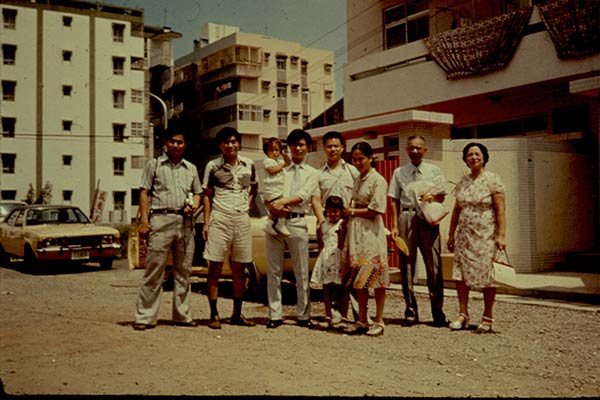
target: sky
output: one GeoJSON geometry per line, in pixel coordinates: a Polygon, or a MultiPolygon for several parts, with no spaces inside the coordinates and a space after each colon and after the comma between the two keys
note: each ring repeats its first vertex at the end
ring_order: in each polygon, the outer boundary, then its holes
{"type": "Polygon", "coordinates": [[[343,96],[343,77],[342,70],[346,60],[346,0],[105,0],[101,2],[128,7],[144,9],[145,24],[162,27],[166,26],[177,32],[184,34],[182,38],[174,40],[174,55],[176,59],[192,52],[194,39],[199,37],[201,27],[208,22],[235,26],[239,26],[242,32],[264,34],[277,39],[298,42],[303,46],[334,51],[334,71],[337,84],[335,97],[336,101],[343,96]]]}

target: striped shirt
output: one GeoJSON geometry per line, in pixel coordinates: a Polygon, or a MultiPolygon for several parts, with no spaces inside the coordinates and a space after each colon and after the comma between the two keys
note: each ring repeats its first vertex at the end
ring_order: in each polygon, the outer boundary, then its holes
{"type": "Polygon", "coordinates": [[[202,194],[202,190],[196,166],[187,160],[183,160],[177,165],[173,164],[166,154],[163,154],[157,158],[149,160],[144,170],[141,181],[140,188],[149,190],[151,202],[150,208],[152,210],[168,208],[173,209],[180,209],[184,207],[188,193],[198,194],[202,194]]]}
{"type": "Polygon", "coordinates": [[[225,162],[225,160],[222,156],[207,163],[203,182],[203,189],[213,189],[212,206],[215,210],[223,212],[241,212],[245,213],[249,212],[249,197],[251,188],[257,186],[257,182],[255,164],[251,159],[238,155],[238,162],[235,167],[225,162]]]}

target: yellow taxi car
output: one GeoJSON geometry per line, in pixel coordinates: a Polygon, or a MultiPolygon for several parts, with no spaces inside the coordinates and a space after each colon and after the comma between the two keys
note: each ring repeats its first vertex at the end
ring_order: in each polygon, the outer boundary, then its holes
{"type": "Polygon", "coordinates": [[[9,261],[11,256],[24,259],[26,267],[36,267],[38,263],[57,262],[98,262],[102,268],[110,269],[121,248],[119,231],[110,227],[95,225],[78,207],[61,205],[31,205],[21,207],[12,211],[0,225],[0,259],[4,262],[9,261]]]}

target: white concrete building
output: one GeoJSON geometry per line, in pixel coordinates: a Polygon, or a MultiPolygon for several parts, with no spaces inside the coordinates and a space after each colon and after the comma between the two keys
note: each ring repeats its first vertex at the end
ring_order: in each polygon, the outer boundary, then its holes
{"type": "Polygon", "coordinates": [[[299,43],[280,40],[263,35],[241,32],[234,32],[175,61],[176,70],[172,94],[176,109],[183,110],[181,115],[189,118],[195,131],[199,131],[203,139],[213,138],[218,130],[226,126],[232,126],[242,134],[243,153],[255,159],[265,158],[262,152],[263,139],[274,136],[284,140],[292,129],[301,128],[334,103],[335,80],[334,76],[333,51],[301,47],[299,43]]]}
{"type": "Polygon", "coordinates": [[[46,1],[0,0],[3,21],[0,31],[3,61],[1,66],[2,94],[0,113],[2,119],[0,191],[3,199],[25,199],[31,184],[37,197],[48,182],[52,185],[52,203],[74,204],[91,213],[97,186],[105,195],[103,211],[98,221],[104,223],[129,222],[136,212],[130,208],[136,202],[141,172],[151,151],[148,129],[149,56],[157,52],[148,44],[153,40],[145,32],[143,10],[120,7],[95,2],[77,1],[46,1]]]}
{"type": "MultiPolygon", "coordinates": [[[[404,149],[407,136],[417,134],[427,137],[429,151],[426,157],[442,166],[449,179],[455,182],[468,171],[461,159],[463,146],[472,140],[484,143],[490,151],[488,169],[499,173],[507,186],[508,250],[511,260],[520,272],[551,270],[574,254],[597,252],[600,234],[599,167],[600,108],[599,104],[600,62],[598,2],[540,1],[383,0],[369,3],[359,0],[347,0],[347,26],[348,62],[344,69],[344,123],[311,130],[314,138],[330,130],[342,131],[349,140],[348,147],[358,140],[368,140],[377,150],[379,159],[399,158],[402,164],[407,161],[404,149]]],[[[449,221],[447,217],[442,226],[442,242],[446,243],[449,221]]],[[[451,209],[455,197],[447,196],[446,205],[451,209]]],[[[571,267],[583,267],[581,259],[571,267]]]]}

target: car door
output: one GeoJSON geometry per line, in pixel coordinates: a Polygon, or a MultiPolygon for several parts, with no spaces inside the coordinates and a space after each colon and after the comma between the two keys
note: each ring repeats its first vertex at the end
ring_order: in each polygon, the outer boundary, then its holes
{"type": "Polygon", "coordinates": [[[8,253],[19,256],[23,256],[23,229],[25,210],[19,210],[9,215],[7,220],[2,226],[2,235],[1,239],[4,250],[8,253]]]}

